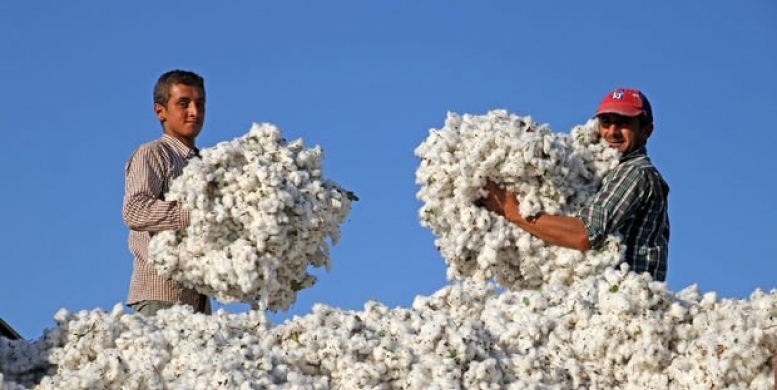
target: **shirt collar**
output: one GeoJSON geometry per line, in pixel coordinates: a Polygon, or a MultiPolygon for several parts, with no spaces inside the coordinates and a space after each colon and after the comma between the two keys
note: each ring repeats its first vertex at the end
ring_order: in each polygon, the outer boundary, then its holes
{"type": "Polygon", "coordinates": [[[621,156],[620,161],[622,162],[630,160],[637,158],[641,156],[645,156],[647,155],[646,148],[645,146],[642,147],[634,150],[625,155],[621,156]]]}
{"type": "Polygon", "coordinates": [[[167,134],[163,134],[161,140],[164,143],[172,147],[176,151],[187,158],[191,158],[199,155],[199,149],[195,148],[191,148],[183,143],[179,140],[167,134]]]}

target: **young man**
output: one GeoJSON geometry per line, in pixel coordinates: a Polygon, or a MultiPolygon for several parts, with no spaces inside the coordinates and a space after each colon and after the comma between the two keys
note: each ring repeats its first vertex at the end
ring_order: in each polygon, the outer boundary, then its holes
{"type": "Polygon", "coordinates": [[[129,247],[134,257],[133,273],[131,277],[127,304],[137,312],[151,316],[159,310],[178,304],[191,305],[196,312],[210,313],[210,303],[208,298],[171,280],[158,275],[148,257],[149,241],[154,233],[165,230],[181,230],[187,228],[190,214],[175,202],[165,201],[164,197],[172,180],[181,174],[187,160],[199,154],[194,141],[201,131],[205,117],[205,93],[203,77],[189,71],[173,70],[160,76],[154,88],[154,112],[161,124],[163,131],[161,138],[140,146],[134,151],[125,167],[125,192],[123,202],[123,219],[129,230],[129,247]]]}
{"type": "Polygon", "coordinates": [[[653,115],[651,106],[646,96],[638,90],[619,88],[608,93],[600,103],[595,115],[598,120],[599,134],[609,145],[622,153],[620,164],[605,176],[600,190],[576,216],[564,216],[541,214],[533,218],[525,218],[520,215],[516,198],[512,192],[502,189],[495,183],[489,182],[487,188],[488,193],[483,203],[487,209],[504,217],[524,230],[550,244],[576,249],[583,251],[600,246],[609,233],[621,233],[626,247],[625,260],[633,271],[639,273],[648,272],[655,280],[662,281],[666,278],[670,230],[667,199],[669,187],[647,156],[646,144],[653,130],[653,115]]]}

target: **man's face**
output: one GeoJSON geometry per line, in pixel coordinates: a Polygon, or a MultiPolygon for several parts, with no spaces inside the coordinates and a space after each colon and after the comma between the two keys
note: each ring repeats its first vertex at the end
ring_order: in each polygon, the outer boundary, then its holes
{"type": "Polygon", "coordinates": [[[194,141],[202,129],[205,117],[205,99],[203,91],[198,87],[181,84],[174,84],[170,86],[169,94],[169,98],[165,106],[155,102],[154,108],[155,112],[163,127],[165,133],[179,140],[190,147],[194,147],[194,141]]]}
{"type": "Polygon", "coordinates": [[[631,117],[615,114],[602,114],[598,116],[599,122],[599,135],[606,141],[610,147],[614,148],[624,155],[645,145],[653,129],[653,124],[640,124],[640,117],[631,117]]]}

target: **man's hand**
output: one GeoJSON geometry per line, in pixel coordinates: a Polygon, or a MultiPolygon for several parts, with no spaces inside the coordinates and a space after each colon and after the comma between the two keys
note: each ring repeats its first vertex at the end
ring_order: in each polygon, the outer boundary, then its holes
{"type": "MultiPolygon", "coordinates": [[[[488,179],[485,189],[487,193],[485,197],[477,201],[476,205],[481,206],[492,212],[496,213],[525,231],[551,245],[557,245],[582,251],[590,250],[590,246],[585,225],[578,217],[551,215],[541,213],[536,216],[525,218],[520,214],[519,203],[514,193],[508,190],[500,188],[497,184],[488,179]]],[[[777,366],[775,366],[775,374],[777,377],[777,366]]]]}
{"type": "Polygon", "coordinates": [[[516,223],[519,220],[523,219],[519,211],[519,203],[514,193],[508,190],[500,188],[497,184],[490,180],[488,180],[485,188],[487,192],[486,197],[480,202],[484,208],[504,217],[509,221],[516,223]]]}

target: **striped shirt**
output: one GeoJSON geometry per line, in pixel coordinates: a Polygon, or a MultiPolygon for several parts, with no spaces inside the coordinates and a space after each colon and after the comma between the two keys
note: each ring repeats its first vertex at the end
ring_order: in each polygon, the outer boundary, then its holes
{"type": "Polygon", "coordinates": [[[206,297],[167,278],[160,277],[148,257],[149,242],[153,233],[165,230],[183,230],[189,225],[189,213],[173,201],[164,201],[164,194],[168,191],[171,181],[180,175],[189,158],[194,157],[199,152],[187,146],[173,137],[164,134],[161,138],[139,146],[130,157],[125,167],[125,192],[123,202],[123,220],[130,230],[128,242],[130,250],[134,256],[133,272],[131,277],[127,304],[133,304],[141,301],[156,300],[190,305],[197,310],[203,307],[206,297]]]}
{"type": "Polygon", "coordinates": [[[669,187],[647,156],[645,148],[641,148],[621,158],[620,164],[603,178],[602,188],[577,214],[586,227],[589,242],[592,248],[600,247],[608,234],[619,233],[626,248],[625,259],[631,270],[638,273],[649,272],[655,280],[664,281],[667,273],[668,249],[670,230],[668,215],[668,198],[669,187]]]}

